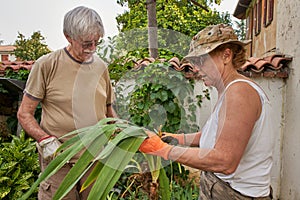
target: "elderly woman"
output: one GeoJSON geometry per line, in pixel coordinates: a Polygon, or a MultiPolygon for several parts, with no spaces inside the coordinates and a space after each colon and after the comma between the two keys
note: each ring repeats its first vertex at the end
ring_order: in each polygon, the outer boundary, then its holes
{"type": "Polygon", "coordinates": [[[200,132],[188,134],[177,134],[165,133],[166,136],[170,136],[177,139],[180,145],[174,146],[165,143],[154,133],[148,132],[149,137],[144,141],[140,147],[140,151],[146,153],[163,157],[183,164],[201,170],[200,185],[200,195],[199,199],[211,199],[215,200],[222,199],[272,199],[270,183],[270,173],[272,165],[272,157],[273,141],[270,120],[270,104],[267,96],[261,88],[251,80],[238,73],[237,69],[245,62],[245,51],[244,47],[248,42],[239,41],[232,28],[222,24],[207,27],[198,33],[192,40],[189,53],[184,59],[193,64],[197,73],[195,78],[202,79],[205,85],[215,87],[218,93],[218,100],[211,115],[200,132]]]}

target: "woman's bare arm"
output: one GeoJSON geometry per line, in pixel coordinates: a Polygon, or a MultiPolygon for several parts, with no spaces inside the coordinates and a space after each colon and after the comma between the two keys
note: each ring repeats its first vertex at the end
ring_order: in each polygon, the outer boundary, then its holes
{"type": "Polygon", "coordinates": [[[253,88],[246,83],[236,83],[229,88],[219,114],[218,131],[219,134],[215,145],[213,149],[193,148],[178,147],[173,147],[168,157],[172,160],[175,160],[185,165],[204,170],[229,174],[233,173],[236,169],[247,145],[253,129],[255,122],[259,118],[261,110],[261,104],[259,95],[253,88]]]}

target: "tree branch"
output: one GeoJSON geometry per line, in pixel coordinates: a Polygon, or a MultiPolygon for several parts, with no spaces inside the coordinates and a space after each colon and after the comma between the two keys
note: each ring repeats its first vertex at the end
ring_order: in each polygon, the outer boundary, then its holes
{"type": "Polygon", "coordinates": [[[194,0],[190,0],[193,4],[199,7],[208,12],[209,12],[208,8],[207,8],[204,6],[200,4],[194,0]]]}

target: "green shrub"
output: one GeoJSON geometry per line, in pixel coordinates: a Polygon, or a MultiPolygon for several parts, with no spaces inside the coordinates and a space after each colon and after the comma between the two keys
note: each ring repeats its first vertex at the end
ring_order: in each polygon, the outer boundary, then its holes
{"type": "MultiPolygon", "coordinates": [[[[39,171],[38,154],[36,153],[36,149],[35,144],[31,138],[26,138],[23,130],[19,137],[12,135],[12,139],[11,142],[2,142],[1,137],[0,150],[0,199],[11,200],[17,199],[23,195],[31,186],[38,177],[39,171]]],[[[37,193],[37,189],[36,192],[32,194],[30,199],[36,199],[37,193]]]]}
{"type": "MultiPolygon", "coordinates": [[[[183,133],[196,132],[199,128],[196,121],[196,114],[197,106],[201,106],[202,100],[210,96],[203,91],[203,95],[195,96],[194,91],[194,82],[186,79],[183,73],[175,70],[170,67],[170,63],[166,62],[156,62],[146,65],[148,66],[132,70],[122,77],[116,84],[116,109],[120,118],[128,120],[139,126],[144,127],[150,130],[157,130],[161,127],[162,131],[177,133],[175,132],[183,133]]],[[[136,168],[136,171],[123,173],[121,177],[108,197],[108,199],[121,199],[125,200],[136,199],[151,199],[151,194],[153,191],[150,186],[153,182],[153,176],[144,169],[149,169],[142,160],[135,156],[134,159],[136,161],[130,164],[131,168],[136,168]]],[[[160,174],[164,170],[169,179],[166,187],[159,179],[157,188],[159,195],[159,199],[167,199],[162,197],[168,189],[170,199],[196,199],[198,195],[198,188],[194,182],[189,179],[188,175],[189,171],[184,169],[178,162],[162,161],[160,174]]]]}
{"type": "Polygon", "coordinates": [[[196,111],[198,103],[194,96],[194,84],[185,78],[182,72],[178,72],[170,67],[170,63],[166,62],[164,63],[156,62],[150,64],[146,67],[128,72],[116,86],[116,109],[120,118],[126,119],[136,124],[137,125],[145,127],[151,130],[156,129],[162,124],[162,131],[171,132],[185,132],[185,133],[198,131],[199,128],[196,122],[196,111]],[[128,92],[127,96],[125,95],[126,91],[128,92]],[[131,87],[131,91],[127,89],[131,87]],[[134,79],[134,82],[129,82],[134,79]]]}

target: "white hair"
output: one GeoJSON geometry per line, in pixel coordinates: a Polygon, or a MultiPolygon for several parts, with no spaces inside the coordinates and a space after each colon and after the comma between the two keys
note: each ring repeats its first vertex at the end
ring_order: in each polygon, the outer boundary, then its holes
{"type": "Polygon", "coordinates": [[[103,24],[101,18],[98,13],[94,10],[83,6],[79,6],[71,10],[67,13],[66,13],[64,17],[63,30],[64,34],[67,35],[73,39],[79,39],[84,37],[85,36],[93,35],[97,34],[101,37],[105,36],[104,35],[104,29],[103,24]]]}

